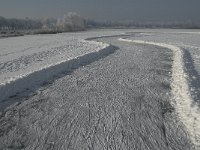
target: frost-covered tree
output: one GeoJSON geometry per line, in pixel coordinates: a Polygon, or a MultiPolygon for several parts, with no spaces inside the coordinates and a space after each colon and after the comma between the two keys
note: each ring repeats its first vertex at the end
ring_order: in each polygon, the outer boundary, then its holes
{"type": "Polygon", "coordinates": [[[68,12],[70,13],[65,14],[62,19],[58,19],[57,21],[57,25],[58,29],[60,29],[64,31],[74,31],[81,30],[85,29],[85,21],[81,16],[76,13],[72,12],[68,12]]]}
{"type": "Polygon", "coordinates": [[[42,22],[43,26],[41,27],[44,29],[55,29],[56,27],[57,19],[51,18],[46,18],[48,19],[44,19],[42,22]]]}

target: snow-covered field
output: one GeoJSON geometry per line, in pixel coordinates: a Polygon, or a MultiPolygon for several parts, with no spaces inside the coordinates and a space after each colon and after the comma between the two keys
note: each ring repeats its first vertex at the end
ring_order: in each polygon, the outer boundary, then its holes
{"type": "Polygon", "coordinates": [[[67,71],[67,69],[72,69],[69,67],[74,67],[77,65],[77,61],[89,61],[89,58],[83,58],[88,54],[90,55],[86,56],[91,58],[90,54],[97,53],[104,49],[112,49],[108,44],[100,42],[90,41],[84,40],[96,36],[100,36],[121,34],[124,32],[116,31],[110,31],[108,34],[106,31],[102,31],[98,32],[90,31],[91,32],[73,33],[68,33],[52,35],[35,35],[20,37],[0,39],[0,96],[1,94],[0,101],[5,100],[11,96],[12,98],[17,93],[21,92],[26,89],[32,89],[36,87],[44,82],[49,80],[58,74],[62,73],[63,71],[67,71]]]}
{"type": "Polygon", "coordinates": [[[89,32],[77,33],[67,33],[52,35],[33,35],[29,36],[29,35],[21,37],[17,37],[1,39],[0,42],[0,85],[4,85],[32,73],[55,65],[64,61],[67,61],[89,53],[98,51],[105,48],[109,46],[108,44],[99,42],[91,41],[86,41],[85,39],[97,36],[101,36],[121,34],[124,32],[120,31],[112,31],[108,33],[105,31],[94,32],[93,30],[89,32]]]}
{"type": "Polygon", "coordinates": [[[140,30],[129,29],[125,30],[96,30],[84,32],[70,33],[66,33],[54,35],[32,35],[12,38],[0,39],[0,107],[2,111],[0,119],[0,148],[9,148],[42,149],[147,149],[188,149],[192,148],[190,140],[194,143],[198,150],[200,146],[200,113],[199,109],[200,99],[200,31],[196,30],[140,30]]]}

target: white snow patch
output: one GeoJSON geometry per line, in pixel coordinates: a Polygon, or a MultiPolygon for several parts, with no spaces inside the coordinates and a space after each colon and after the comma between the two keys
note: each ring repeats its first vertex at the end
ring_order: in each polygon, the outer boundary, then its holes
{"type": "MultiPolygon", "coordinates": [[[[70,47],[64,48],[65,47],[61,47],[59,48],[64,50],[60,51],[60,52],[55,50],[57,54],[53,56],[48,56],[44,58],[42,59],[44,60],[35,60],[31,63],[23,64],[26,66],[27,64],[27,67],[23,68],[16,68],[20,70],[14,71],[5,70],[9,72],[3,73],[2,74],[0,69],[0,86],[8,84],[14,81],[25,77],[35,72],[37,72],[48,68],[54,66],[58,65],[64,62],[69,61],[73,59],[77,59],[79,57],[96,51],[96,52],[109,46],[109,45],[105,43],[92,41],[80,40],[81,44],[78,46],[83,46],[81,47],[75,46],[77,45],[71,45],[74,47],[70,47]],[[81,49],[84,48],[84,50],[81,49]],[[78,51],[80,52],[75,52],[78,51]]],[[[15,61],[11,61],[10,65],[16,66],[15,63],[15,61]]],[[[21,61],[20,63],[22,64],[23,62],[21,61]]],[[[42,55],[41,53],[38,55],[42,55]]]]}
{"type": "Polygon", "coordinates": [[[200,112],[197,105],[193,104],[193,100],[189,88],[190,90],[187,79],[187,75],[184,69],[183,53],[181,49],[181,48],[178,47],[173,45],[163,43],[149,42],[144,41],[140,40],[132,40],[119,38],[120,41],[137,43],[138,44],[142,44],[153,45],[161,47],[170,49],[172,50],[174,54],[174,58],[172,72],[173,70],[172,77],[172,84],[171,82],[172,87],[172,91],[173,97],[175,101],[175,106],[177,113],[181,120],[184,124],[188,131],[194,144],[198,147],[200,147],[200,112]]]}
{"type": "Polygon", "coordinates": [[[108,44],[100,42],[91,41],[87,41],[82,39],[78,39],[77,42],[66,41],[71,45],[66,47],[63,44],[59,47],[54,47],[49,51],[47,50],[32,54],[28,55],[22,55],[16,59],[11,60],[7,64],[6,60],[1,62],[1,66],[5,66],[8,65],[8,66],[3,73],[1,68],[0,71],[0,102],[18,93],[29,89],[31,90],[36,88],[45,82],[52,79],[62,73],[71,69],[76,68],[82,64],[92,61],[99,57],[113,52],[113,47],[108,44]],[[30,61],[31,58],[34,61],[30,61]],[[10,64],[13,67],[9,67],[10,64]]]}

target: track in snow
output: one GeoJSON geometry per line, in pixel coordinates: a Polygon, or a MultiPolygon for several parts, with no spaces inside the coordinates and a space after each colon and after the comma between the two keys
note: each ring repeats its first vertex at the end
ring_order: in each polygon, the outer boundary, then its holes
{"type": "Polygon", "coordinates": [[[27,98],[28,100],[19,105],[9,109],[2,113],[0,121],[0,142],[1,148],[47,149],[141,149],[168,150],[177,149],[184,150],[192,149],[192,145],[188,136],[182,125],[173,114],[173,108],[170,104],[170,94],[171,90],[170,83],[172,67],[172,54],[171,50],[154,46],[136,45],[130,43],[120,42],[114,37],[108,38],[100,38],[99,40],[113,45],[119,48],[116,52],[106,57],[92,63],[82,68],[78,68],[69,74],[57,80],[44,88],[39,89],[35,95],[27,98]]]}
{"type": "MultiPolygon", "coordinates": [[[[125,39],[120,38],[119,40],[121,41],[134,43],[138,44],[153,45],[158,46],[162,48],[167,48],[172,50],[174,54],[173,59],[174,59],[173,63],[172,80],[172,97],[174,100],[174,104],[173,104],[176,110],[178,116],[183,123],[186,128],[187,132],[188,131],[192,141],[195,145],[198,150],[200,147],[200,125],[199,97],[199,86],[200,80],[198,72],[198,68],[199,66],[197,62],[196,63],[196,58],[192,58],[190,51],[194,53],[191,49],[187,50],[181,47],[175,45],[179,45],[180,44],[174,44],[174,45],[170,44],[155,42],[137,40],[125,39]],[[196,69],[197,66],[197,71],[196,69]]],[[[197,57],[199,55],[193,55],[197,57]]],[[[198,49],[197,52],[194,52],[198,54],[198,49]]]]}

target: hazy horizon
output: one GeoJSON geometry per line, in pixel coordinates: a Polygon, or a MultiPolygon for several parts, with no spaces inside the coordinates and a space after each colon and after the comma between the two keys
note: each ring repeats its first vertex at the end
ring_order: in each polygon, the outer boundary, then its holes
{"type": "Polygon", "coordinates": [[[26,18],[26,17],[34,19],[51,18],[51,17],[56,18],[62,17],[64,13],[71,12],[78,12],[81,16],[92,19],[99,20],[126,21],[124,20],[142,21],[140,22],[147,21],[185,21],[200,22],[200,10],[199,8],[200,4],[200,0],[167,0],[169,1],[161,0],[126,0],[122,1],[118,0],[85,0],[80,2],[77,0],[59,0],[55,1],[51,0],[33,0],[35,1],[27,0],[20,0],[16,1],[6,0],[0,0],[0,16],[8,18],[26,18]]]}

